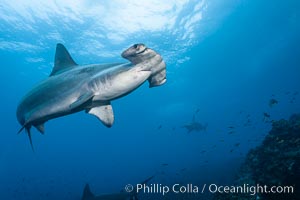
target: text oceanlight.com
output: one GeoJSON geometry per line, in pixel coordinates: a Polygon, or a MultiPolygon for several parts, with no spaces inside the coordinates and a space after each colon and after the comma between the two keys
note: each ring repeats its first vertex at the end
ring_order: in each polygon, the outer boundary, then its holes
{"type": "Polygon", "coordinates": [[[246,184],[235,186],[229,186],[213,184],[193,185],[195,184],[181,184],[177,183],[172,185],[154,184],[137,184],[135,187],[129,184],[124,188],[127,192],[132,192],[134,189],[136,193],[153,194],[160,194],[165,195],[169,193],[178,193],[202,194],[206,192],[213,193],[235,193],[255,195],[258,194],[272,194],[277,193],[288,194],[294,192],[294,186],[272,186],[262,185],[256,184],[258,185],[252,185],[246,184]],[[129,191],[128,188],[132,189],[129,191]]]}

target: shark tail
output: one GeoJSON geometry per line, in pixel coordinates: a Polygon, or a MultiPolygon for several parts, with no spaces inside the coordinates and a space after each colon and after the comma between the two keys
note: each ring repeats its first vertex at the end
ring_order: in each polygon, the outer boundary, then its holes
{"type": "Polygon", "coordinates": [[[23,125],[22,127],[18,132],[18,134],[25,128],[27,134],[29,138],[30,144],[33,152],[34,152],[33,141],[32,143],[31,131],[30,133],[31,126],[29,125],[23,125]]]}
{"type": "Polygon", "coordinates": [[[92,193],[90,189],[89,184],[86,184],[83,192],[83,196],[82,196],[81,200],[90,200],[94,198],[95,198],[94,194],[92,193]]]}

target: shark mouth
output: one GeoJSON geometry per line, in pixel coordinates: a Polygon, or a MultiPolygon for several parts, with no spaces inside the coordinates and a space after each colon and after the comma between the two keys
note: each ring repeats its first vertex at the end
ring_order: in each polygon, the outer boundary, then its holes
{"type": "Polygon", "coordinates": [[[127,58],[132,58],[139,55],[144,53],[148,48],[143,44],[136,44],[132,46],[128,49],[124,51],[121,55],[123,58],[129,59],[127,58]]]}
{"type": "MultiPolygon", "coordinates": [[[[147,50],[149,49],[146,47],[145,46],[144,50],[141,51],[136,53],[136,55],[142,54],[143,53],[147,50]]],[[[133,56],[133,55],[132,54],[132,56],[133,56]]]]}

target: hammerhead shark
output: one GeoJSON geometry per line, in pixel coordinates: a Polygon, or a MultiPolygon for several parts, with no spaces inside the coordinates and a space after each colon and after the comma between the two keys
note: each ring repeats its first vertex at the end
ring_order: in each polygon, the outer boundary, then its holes
{"type": "Polygon", "coordinates": [[[158,53],[142,44],[135,44],[123,52],[121,56],[131,62],[123,64],[119,63],[101,64],[78,65],[73,59],[65,47],[61,44],[57,44],[55,56],[54,67],[49,77],[32,88],[23,98],[20,102],[17,108],[17,118],[22,127],[19,131],[19,134],[24,128],[28,135],[32,149],[33,149],[30,129],[33,126],[43,134],[45,130],[43,125],[49,120],[82,111],[95,116],[107,127],[112,127],[114,120],[114,116],[111,101],[122,97],[130,93],[147,81],[149,82],[149,87],[160,86],[166,82],[166,65],[162,58],[158,53]]]}
{"type": "Polygon", "coordinates": [[[183,128],[186,128],[187,129],[187,133],[189,133],[193,131],[199,132],[202,131],[206,131],[207,127],[207,124],[204,124],[204,125],[196,121],[196,117],[197,111],[196,112],[193,116],[192,122],[183,126],[183,128]]]}

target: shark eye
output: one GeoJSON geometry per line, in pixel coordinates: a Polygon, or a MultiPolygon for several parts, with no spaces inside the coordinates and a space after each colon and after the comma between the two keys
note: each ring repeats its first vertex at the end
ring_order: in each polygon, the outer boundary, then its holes
{"type": "Polygon", "coordinates": [[[137,49],[138,45],[139,44],[137,44],[133,45],[134,48],[137,49]]]}

